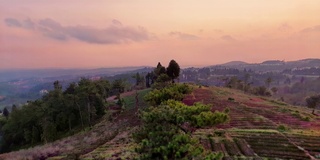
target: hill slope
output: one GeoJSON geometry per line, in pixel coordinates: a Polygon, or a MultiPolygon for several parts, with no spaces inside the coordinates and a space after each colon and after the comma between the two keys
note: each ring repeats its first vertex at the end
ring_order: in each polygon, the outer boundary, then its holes
{"type": "MultiPolygon", "coordinates": [[[[248,95],[240,91],[224,88],[213,87],[205,88],[194,87],[193,92],[184,98],[183,102],[188,105],[199,102],[212,105],[212,111],[218,110],[221,111],[229,108],[230,121],[224,124],[212,128],[200,129],[194,132],[193,136],[198,137],[206,149],[215,152],[220,151],[225,155],[224,159],[263,159],[267,158],[272,159],[278,158],[285,159],[311,159],[320,158],[320,118],[311,114],[311,110],[307,108],[300,108],[292,106],[267,98],[248,95]]],[[[115,114],[112,121],[106,118],[90,130],[49,144],[31,149],[0,155],[0,159],[21,159],[21,157],[28,157],[25,159],[44,159],[50,157],[49,159],[73,159],[77,158],[84,159],[132,159],[135,157],[134,148],[135,144],[131,138],[131,134],[139,124],[139,120],[135,113],[134,106],[135,94],[126,94],[125,100],[128,108],[120,114],[115,114]]],[[[139,91],[139,103],[141,107],[146,106],[143,97],[149,90],[139,91]]]]}
{"type": "Polygon", "coordinates": [[[203,138],[205,146],[214,151],[219,151],[224,153],[226,159],[233,159],[243,157],[255,159],[270,158],[293,159],[307,159],[320,158],[320,118],[311,114],[311,110],[307,108],[300,108],[288,105],[271,99],[243,94],[242,92],[229,89],[212,87],[212,88],[197,89],[183,100],[187,104],[191,104],[199,101],[204,103],[213,105],[212,110],[223,110],[228,107],[231,110],[229,114],[231,119],[228,123],[218,126],[219,131],[212,128],[198,130],[195,135],[203,138]],[[210,140],[207,136],[219,135],[210,140]]]}

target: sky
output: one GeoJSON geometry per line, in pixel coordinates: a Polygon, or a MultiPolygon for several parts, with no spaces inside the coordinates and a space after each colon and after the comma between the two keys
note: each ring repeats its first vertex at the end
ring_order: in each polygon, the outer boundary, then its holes
{"type": "Polygon", "coordinates": [[[252,63],[258,63],[267,60],[282,60],[289,61],[308,58],[320,58],[320,0],[314,0],[228,0],[98,0],[90,1],[68,0],[0,0],[0,69],[35,68],[93,68],[131,66],[154,66],[159,62],[166,66],[171,59],[175,59],[181,66],[202,66],[220,64],[231,61],[244,61],[252,63]]]}

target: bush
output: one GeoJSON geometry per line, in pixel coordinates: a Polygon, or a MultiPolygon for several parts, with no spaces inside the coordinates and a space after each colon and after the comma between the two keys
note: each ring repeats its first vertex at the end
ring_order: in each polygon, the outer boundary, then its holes
{"type": "Polygon", "coordinates": [[[288,131],[291,129],[287,126],[283,125],[280,125],[277,127],[278,131],[283,132],[288,131]]]}
{"type": "Polygon", "coordinates": [[[188,85],[184,84],[173,84],[159,90],[157,89],[155,89],[147,94],[145,97],[145,99],[150,105],[154,106],[159,105],[163,102],[171,99],[172,100],[177,100],[179,101],[183,99],[185,95],[191,92],[191,88],[188,85]]]}
{"type": "Polygon", "coordinates": [[[307,117],[303,117],[302,120],[304,121],[308,121],[308,122],[312,119],[310,117],[306,116],[307,117]]]}
{"type": "Polygon", "coordinates": [[[211,126],[222,123],[228,120],[227,114],[220,112],[210,112],[211,106],[200,104],[199,103],[192,106],[188,106],[180,102],[170,100],[162,103],[159,107],[150,107],[145,111],[141,112],[140,116],[142,123],[142,125],[133,136],[135,140],[139,145],[135,150],[141,155],[139,159],[209,159],[214,159],[222,155],[220,154],[212,154],[206,153],[204,149],[201,145],[198,140],[192,137],[191,134],[194,130],[194,128],[199,128],[205,126],[211,126]]]}

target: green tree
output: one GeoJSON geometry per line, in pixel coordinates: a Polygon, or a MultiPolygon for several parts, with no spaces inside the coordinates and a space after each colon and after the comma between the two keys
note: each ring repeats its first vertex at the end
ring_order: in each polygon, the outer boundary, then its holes
{"type": "Polygon", "coordinates": [[[54,89],[57,90],[61,90],[62,88],[62,86],[58,80],[54,82],[54,89]]]}
{"type": "Polygon", "coordinates": [[[248,73],[247,72],[244,76],[244,80],[243,91],[246,92],[249,90],[249,80],[251,75],[248,73]]]}
{"type": "Polygon", "coordinates": [[[311,96],[307,98],[306,99],[307,106],[310,108],[313,108],[312,114],[314,114],[315,110],[315,108],[316,108],[319,103],[320,105],[320,95],[313,95],[315,96],[311,96]]]}
{"type": "Polygon", "coordinates": [[[173,83],[174,83],[174,79],[178,78],[180,74],[180,67],[178,63],[174,60],[171,60],[167,68],[167,75],[171,78],[172,82],[173,83]]]}
{"type": "Polygon", "coordinates": [[[146,87],[149,88],[151,87],[151,80],[152,76],[151,78],[151,73],[147,73],[146,78],[145,76],[146,80],[146,87]]]}
{"type": "Polygon", "coordinates": [[[20,146],[37,144],[41,142],[49,142],[55,140],[80,125],[83,128],[90,125],[103,115],[105,114],[105,99],[109,93],[110,85],[108,81],[104,80],[92,81],[83,77],[78,83],[71,83],[63,93],[59,80],[54,82],[54,90],[49,91],[49,93],[45,95],[40,99],[35,101],[29,101],[28,104],[18,108],[7,117],[9,117],[2,128],[3,134],[3,147],[8,151],[13,148],[16,148],[20,146]]]}
{"type": "Polygon", "coordinates": [[[135,81],[135,85],[137,88],[138,89],[144,88],[144,85],[145,81],[144,77],[139,74],[139,72],[138,72],[132,77],[135,78],[136,82],[135,81]]]}
{"type": "Polygon", "coordinates": [[[3,114],[6,118],[7,120],[9,116],[9,112],[6,107],[3,109],[3,114]]]}
{"type": "Polygon", "coordinates": [[[158,76],[162,74],[165,74],[166,72],[166,68],[164,66],[163,67],[159,61],[158,64],[156,68],[154,70],[155,75],[158,76]]]}
{"type": "Polygon", "coordinates": [[[17,110],[17,107],[14,103],[11,108],[12,113],[13,112],[17,110]]]}
{"type": "Polygon", "coordinates": [[[151,107],[140,114],[142,125],[134,135],[134,138],[139,145],[136,150],[140,155],[140,159],[214,159],[222,156],[219,154],[211,154],[205,151],[197,139],[193,138],[190,134],[195,130],[192,128],[200,128],[206,126],[213,126],[224,122],[228,120],[227,114],[220,112],[211,112],[211,107],[203,104],[196,104],[192,106],[188,106],[180,102],[170,100],[157,107],[151,107]]]}
{"type": "Polygon", "coordinates": [[[233,77],[232,77],[229,79],[225,85],[226,87],[236,89],[241,89],[239,90],[243,89],[243,87],[241,83],[243,82],[240,80],[235,76],[233,77]]]}
{"type": "Polygon", "coordinates": [[[113,81],[112,84],[112,89],[114,93],[114,94],[123,93],[125,91],[126,83],[125,85],[125,80],[119,79],[117,79],[113,81]]]}
{"type": "Polygon", "coordinates": [[[166,101],[170,99],[175,100],[181,101],[184,97],[187,94],[191,92],[191,88],[188,85],[184,84],[174,84],[165,87],[161,89],[155,89],[147,94],[144,98],[150,105],[156,106],[161,104],[161,103],[166,101]]]}
{"type": "Polygon", "coordinates": [[[268,77],[265,81],[266,87],[269,88],[271,83],[273,82],[271,81],[273,81],[271,77],[268,77]]]}
{"type": "Polygon", "coordinates": [[[170,85],[171,81],[170,83],[171,78],[166,74],[162,74],[158,76],[155,82],[152,86],[152,88],[159,89],[165,88],[166,86],[170,85]]]}

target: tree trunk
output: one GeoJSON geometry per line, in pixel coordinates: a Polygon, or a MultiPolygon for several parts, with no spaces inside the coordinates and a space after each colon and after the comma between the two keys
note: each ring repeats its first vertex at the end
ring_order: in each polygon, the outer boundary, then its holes
{"type": "Polygon", "coordinates": [[[88,115],[89,125],[91,128],[91,109],[89,101],[87,104],[88,111],[88,115]]]}
{"type": "Polygon", "coordinates": [[[71,122],[70,117],[68,121],[69,123],[69,131],[71,131],[71,122]]]}
{"type": "Polygon", "coordinates": [[[82,117],[81,110],[79,104],[75,102],[75,95],[74,98],[74,102],[78,107],[80,117],[81,121],[82,129],[84,129],[83,118],[82,117]]]}
{"type": "Polygon", "coordinates": [[[135,99],[136,101],[136,113],[138,113],[139,100],[138,97],[138,91],[136,91],[135,99]]]}

